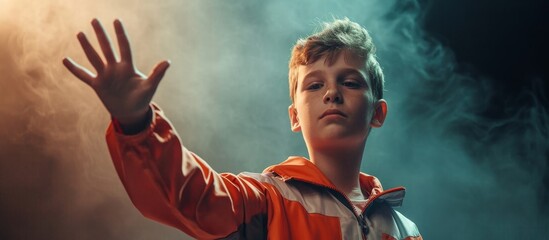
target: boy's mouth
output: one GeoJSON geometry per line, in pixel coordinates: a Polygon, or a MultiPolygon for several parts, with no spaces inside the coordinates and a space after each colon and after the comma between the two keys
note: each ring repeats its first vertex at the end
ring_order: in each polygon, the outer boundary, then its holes
{"type": "Polygon", "coordinates": [[[329,109],[327,110],[318,118],[321,119],[327,116],[332,115],[339,115],[345,117],[346,117],[348,116],[339,110],[335,109],[329,109]]]}

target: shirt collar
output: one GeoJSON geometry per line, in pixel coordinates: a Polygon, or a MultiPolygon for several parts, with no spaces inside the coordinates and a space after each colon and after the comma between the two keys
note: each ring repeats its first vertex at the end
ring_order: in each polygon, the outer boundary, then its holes
{"type": "MultiPolygon", "coordinates": [[[[264,173],[271,172],[279,176],[285,181],[292,180],[296,180],[337,190],[333,183],[310,161],[304,157],[292,156],[280,164],[268,167],[263,171],[264,173]]],[[[363,173],[360,173],[359,180],[363,193],[370,194],[367,197],[378,195],[384,191],[379,180],[374,176],[363,173]]]]}

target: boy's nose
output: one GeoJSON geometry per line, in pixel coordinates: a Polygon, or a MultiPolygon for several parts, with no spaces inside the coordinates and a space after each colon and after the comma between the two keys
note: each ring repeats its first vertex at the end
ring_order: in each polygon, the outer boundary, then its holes
{"type": "Polygon", "coordinates": [[[323,102],[326,104],[327,103],[343,103],[343,99],[339,92],[337,88],[331,88],[326,91],[326,93],[323,98],[323,102]]]}

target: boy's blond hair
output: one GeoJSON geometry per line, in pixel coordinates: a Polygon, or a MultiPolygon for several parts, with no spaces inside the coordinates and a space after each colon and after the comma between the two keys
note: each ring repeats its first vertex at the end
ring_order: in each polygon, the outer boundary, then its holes
{"type": "Polygon", "coordinates": [[[322,30],[304,39],[299,39],[293,48],[291,58],[289,64],[289,83],[290,97],[293,103],[297,89],[298,69],[299,65],[305,65],[313,63],[325,55],[329,65],[333,64],[336,60],[339,53],[343,50],[350,50],[355,54],[365,60],[366,69],[366,73],[371,83],[371,88],[373,95],[376,100],[383,98],[384,82],[384,78],[382,70],[375,56],[375,48],[372,39],[366,30],[358,24],[349,20],[347,17],[343,19],[335,20],[330,23],[323,23],[322,30]]]}

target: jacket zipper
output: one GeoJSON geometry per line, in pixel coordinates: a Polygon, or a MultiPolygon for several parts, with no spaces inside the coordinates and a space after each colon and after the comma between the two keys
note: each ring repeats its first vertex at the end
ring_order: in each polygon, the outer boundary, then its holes
{"type": "MultiPolygon", "coordinates": [[[[349,198],[344,194],[338,190],[332,187],[301,179],[297,178],[290,178],[286,180],[291,180],[303,182],[320,187],[326,188],[339,195],[339,196],[344,198],[345,202],[341,200],[336,196],[337,199],[345,206],[350,210],[357,220],[358,223],[361,229],[362,237],[362,239],[367,240],[366,236],[369,232],[369,228],[367,225],[364,214],[365,212],[364,210],[361,215],[357,215],[349,198]]],[[[363,209],[366,210],[370,203],[368,199],[367,206],[363,209]]]]}

